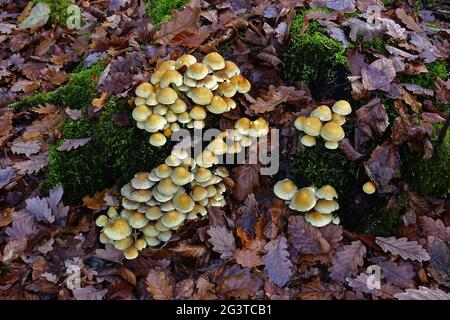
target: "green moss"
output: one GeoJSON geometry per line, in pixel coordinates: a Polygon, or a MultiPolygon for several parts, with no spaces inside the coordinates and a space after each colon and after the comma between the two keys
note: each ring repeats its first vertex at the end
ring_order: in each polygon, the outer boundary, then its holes
{"type": "Polygon", "coordinates": [[[80,121],[66,120],[61,126],[62,139],[50,150],[50,161],[49,170],[46,177],[45,189],[49,189],[58,184],[62,185],[65,191],[66,201],[73,202],[78,202],[85,196],[116,184],[120,185],[129,181],[136,172],[143,170],[150,170],[164,159],[164,155],[168,152],[168,147],[160,148],[154,148],[148,142],[148,133],[136,127],[130,115],[130,108],[125,100],[119,102],[115,99],[111,99],[105,106],[105,110],[97,120],[88,120],[86,114],[80,121]],[[57,146],[62,144],[65,139],[85,138],[92,137],[91,141],[84,146],[74,150],[61,152],[57,150],[57,146]],[[111,121],[111,117],[117,114],[127,114],[131,125],[125,127],[120,127],[111,121]]]}
{"type": "Polygon", "coordinates": [[[419,74],[412,76],[407,76],[403,75],[399,77],[400,82],[404,82],[413,83],[425,88],[430,88],[430,89],[434,88],[434,84],[436,77],[438,77],[445,81],[448,77],[448,73],[450,70],[450,61],[438,61],[440,60],[434,62],[426,64],[428,72],[419,74]]]}
{"type": "MultiPolygon", "coordinates": [[[[283,73],[283,79],[289,82],[298,81],[302,81],[308,84],[312,90],[314,94],[328,92],[332,95],[334,94],[329,89],[340,84],[345,84],[345,76],[347,72],[347,67],[346,50],[340,42],[329,37],[325,28],[315,21],[310,21],[308,27],[304,33],[300,35],[303,25],[304,16],[311,10],[306,10],[298,14],[293,21],[290,33],[290,45],[283,58],[285,66],[283,73]]],[[[341,87],[338,91],[342,91],[341,87]]]]}
{"type": "Polygon", "coordinates": [[[162,23],[171,19],[171,14],[173,10],[180,9],[184,5],[190,1],[188,0],[148,0],[145,6],[146,10],[148,14],[152,19],[155,26],[159,28],[162,23]]]}
{"type": "Polygon", "coordinates": [[[406,146],[402,149],[401,158],[403,163],[402,168],[402,176],[408,183],[413,190],[424,196],[430,196],[448,198],[450,194],[450,132],[448,131],[442,143],[433,142],[434,151],[433,156],[429,159],[423,159],[422,155],[413,153],[408,150],[406,146]]]}
{"type": "Polygon", "coordinates": [[[88,69],[83,69],[75,73],[70,74],[70,80],[64,85],[51,92],[43,92],[37,93],[32,96],[28,96],[23,98],[19,101],[10,105],[11,108],[18,110],[23,107],[33,107],[45,103],[54,104],[60,106],[66,106],[75,109],[79,109],[85,107],[91,103],[92,99],[96,97],[96,88],[98,79],[104,67],[103,61],[99,61],[88,69]]]}
{"type": "Polygon", "coordinates": [[[318,187],[327,184],[332,185],[339,194],[346,192],[355,180],[356,168],[356,164],[350,161],[338,150],[329,150],[324,147],[323,141],[319,141],[314,147],[306,147],[302,146],[299,152],[292,157],[291,162],[291,171],[294,175],[296,181],[299,186],[307,186],[314,185],[318,187]]]}
{"type": "Polygon", "coordinates": [[[70,0],[32,0],[33,4],[42,3],[46,3],[48,4],[50,8],[49,23],[53,24],[54,23],[58,23],[63,26],[65,26],[68,18],[67,9],[71,4],[70,0]]]}

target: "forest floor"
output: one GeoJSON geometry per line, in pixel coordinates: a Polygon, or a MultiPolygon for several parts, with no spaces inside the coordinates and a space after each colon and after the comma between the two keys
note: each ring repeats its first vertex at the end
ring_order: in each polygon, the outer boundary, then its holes
{"type": "Polygon", "coordinates": [[[444,1],[310,0],[153,0],[71,1],[41,0],[0,0],[0,255],[0,299],[91,300],[110,299],[450,299],[450,136],[448,128],[450,121],[450,8],[444,1]],[[136,87],[149,79],[161,62],[191,53],[199,60],[214,51],[236,64],[251,84],[251,90],[235,99],[238,107],[226,113],[206,119],[207,128],[230,129],[239,117],[263,118],[279,132],[280,169],[273,175],[260,175],[261,164],[227,165],[231,176],[225,178],[225,207],[209,207],[206,218],[185,222],[165,244],[140,250],[138,258],[129,260],[111,244],[102,245],[96,219],[111,206],[119,206],[121,188],[140,170],[152,171],[170,152],[170,146],[152,147],[144,130],[138,130],[132,116],[136,87]],[[293,179],[299,188],[331,184],[338,192],[340,223],[315,228],[274,194],[274,183],[285,178],[293,179]],[[337,150],[302,146],[294,122],[299,115],[308,116],[319,104],[331,106],[338,100],[348,100],[353,110],[343,127],[346,133],[337,150]],[[377,191],[366,195],[361,186],[371,180],[377,191]]]}

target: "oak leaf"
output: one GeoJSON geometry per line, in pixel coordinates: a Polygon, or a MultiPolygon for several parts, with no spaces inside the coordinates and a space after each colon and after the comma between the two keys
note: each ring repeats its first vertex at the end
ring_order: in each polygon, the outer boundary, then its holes
{"type": "Polygon", "coordinates": [[[430,257],[423,247],[415,241],[408,241],[407,237],[396,239],[398,238],[392,237],[387,238],[381,237],[376,237],[375,242],[382,248],[384,252],[389,252],[395,255],[398,255],[404,259],[416,260],[420,262],[429,260],[430,257]]]}
{"type": "Polygon", "coordinates": [[[264,262],[265,266],[264,270],[265,270],[271,281],[279,286],[284,286],[289,280],[293,272],[293,265],[289,258],[289,253],[287,249],[287,239],[282,235],[277,238],[267,243],[264,248],[267,252],[262,258],[264,262]]]}
{"type": "Polygon", "coordinates": [[[329,269],[330,273],[330,277],[335,281],[344,282],[346,278],[357,273],[359,267],[363,265],[366,253],[366,249],[361,241],[357,240],[358,241],[354,241],[349,245],[344,246],[342,250],[336,253],[333,258],[333,266],[329,269]]]}
{"type": "Polygon", "coordinates": [[[169,300],[173,295],[173,285],[174,281],[171,277],[167,272],[163,271],[158,268],[149,270],[148,274],[146,279],[147,291],[150,292],[155,300],[169,300]]]}
{"type": "Polygon", "coordinates": [[[234,237],[231,231],[224,227],[218,226],[214,226],[209,228],[207,232],[210,237],[209,241],[213,246],[214,251],[220,254],[221,259],[225,260],[233,257],[236,250],[236,246],[234,237]]]}

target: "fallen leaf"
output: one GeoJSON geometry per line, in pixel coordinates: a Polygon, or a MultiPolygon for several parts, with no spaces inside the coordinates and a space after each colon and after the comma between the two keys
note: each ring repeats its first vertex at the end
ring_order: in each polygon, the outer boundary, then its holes
{"type": "Polygon", "coordinates": [[[292,275],[293,271],[293,265],[289,258],[289,253],[287,250],[287,241],[285,237],[281,235],[276,239],[272,240],[266,244],[264,248],[267,252],[262,258],[264,262],[265,266],[264,270],[265,270],[271,281],[279,286],[284,286],[289,280],[292,275]]]}
{"type": "Polygon", "coordinates": [[[397,16],[408,29],[418,32],[421,32],[422,30],[419,24],[409,15],[406,12],[403,8],[397,8],[395,11],[395,12],[397,16]]]}
{"type": "Polygon", "coordinates": [[[69,139],[65,140],[63,144],[59,146],[58,146],[57,150],[60,151],[69,151],[74,149],[78,149],[78,148],[83,146],[87,144],[92,138],[88,137],[89,138],[71,139],[69,139]]]}
{"type": "Polygon", "coordinates": [[[18,171],[18,173],[22,175],[29,174],[33,174],[37,173],[42,169],[48,165],[49,161],[48,153],[47,152],[36,155],[29,156],[29,160],[15,163],[14,166],[18,171]]]}
{"type": "Polygon", "coordinates": [[[445,243],[441,241],[435,241],[431,247],[430,256],[430,261],[433,268],[440,273],[449,277],[450,277],[450,250],[449,246],[445,243]]]}
{"type": "Polygon", "coordinates": [[[238,299],[247,299],[250,297],[254,296],[257,291],[261,288],[263,284],[262,280],[251,274],[249,269],[239,267],[239,265],[234,265],[230,268],[225,270],[223,274],[218,277],[216,291],[221,293],[225,299],[235,298],[238,299]]]}
{"type": "Polygon", "coordinates": [[[103,300],[108,292],[108,289],[98,289],[93,286],[88,286],[84,287],[76,288],[72,291],[74,296],[75,300],[103,300]]]}
{"type": "Polygon", "coordinates": [[[146,278],[147,291],[151,293],[153,298],[156,300],[169,300],[173,295],[173,284],[174,280],[165,272],[161,270],[157,269],[150,269],[146,278]]]}
{"type": "Polygon", "coordinates": [[[347,277],[357,274],[358,268],[362,266],[364,262],[364,258],[366,254],[366,249],[361,241],[357,240],[358,241],[354,241],[349,245],[344,246],[342,250],[337,252],[333,257],[333,262],[331,268],[329,269],[330,273],[330,277],[335,281],[344,282],[347,277]]]}
{"type": "Polygon", "coordinates": [[[417,289],[408,289],[403,293],[398,293],[393,296],[399,300],[450,300],[450,295],[441,290],[437,288],[436,289],[432,289],[422,286],[417,289]]]}
{"type": "Polygon", "coordinates": [[[3,148],[4,145],[12,135],[11,131],[12,131],[13,128],[12,121],[14,114],[13,110],[9,108],[2,108],[4,109],[0,109],[0,148],[3,148]]]}
{"type": "Polygon", "coordinates": [[[28,157],[39,152],[41,147],[40,142],[38,141],[21,141],[16,139],[12,144],[11,147],[11,151],[16,154],[24,154],[28,157]]]}
{"type": "Polygon", "coordinates": [[[249,194],[253,193],[253,189],[260,186],[259,178],[260,166],[258,165],[252,165],[248,164],[246,165],[242,165],[238,166],[233,169],[233,178],[235,182],[235,187],[233,191],[234,196],[237,200],[242,201],[247,198],[249,194]]]}
{"type": "Polygon", "coordinates": [[[50,7],[47,3],[41,2],[39,2],[32,8],[28,16],[18,25],[18,29],[21,30],[29,28],[38,28],[45,25],[47,22],[49,18],[50,12],[51,12],[50,7]]]}
{"type": "Polygon", "coordinates": [[[389,252],[395,255],[398,255],[404,259],[416,260],[420,262],[429,260],[430,257],[423,247],[415,241],[409,241],[406,237],[398,239],[394,237],[385,238],[383,237],[376,237],[375,242],[381,247],[384,252],[389,252]]]}
{"type": "Polygon", "coordinates": [[[407,263],[402,263],[398,264],[394,262],[388,261],[384,261],[376,264],[381,268],[381,272],[384,278],[387,282],[392,284],[401,288],[409,288],[414,287],[415,283],[414,284],[413,278],[415,277],[415,273],[411,264],[407,263]]]}
{"type": "Polygon", "coordinates": [[[236,250],[235,240],[233,234],[228,230],[224,227],[214,226],[209,228],[207,232],[210,237],[209,241],[213,246],[214,251],[220,254],[221,259],[225,260],[233,257],[236,250]]]}
{"type": "Polygon", "coordinates": [[[303,254],[321,255],[330,251],[330,245],[322,235],[320,232],[319,228],[316,228],[306,221],[304,217],[299,215],[289,217],[288,229],[289,235],[289,240],[297,251],[303,254]]]}
{"type": "Polygon", "coordinates": [[[9,166],[4,169],[0,169],[0,189],[1,189],[5,186],[10,183],[11,180],[15,178],[15,172],[13,168],[14,167],[9,166]]]}
{"type": "Polygon", "coordinates": [[[370,90],[389,90],[389,84],[395,79],[396,73],[393,61],[384,57],[373,62],[368,66],[361,69],[362,82],[365,89],[370,90]]]}
{"type": "Polygon", "coordinates": [[[263,261],[261,257],[258,252],[258,251],[247,249],[238,249],[240,250],[236,250],[234,257],[235,258],[237,263],[244,267],[250,268],[259,266],[263,264],[263,261]]]}
{"type": "Polygon", "coordinates": [[[438,219],[434,220],[433,218],[425,216],[420,216],[419,219],[419,224],[425,235],[429,236],[433,236],[442,240],[446,242],[450,242],[450,228],[449,226],[445,226],[442,220],[438,219]]]}
{"type": "Polygon", "coordinates": [[[395,186],[390,183],[395,178],[400,177],[400,159],[398,146],[388,142],[385,142],[384,144],[375,148],[369,160],[364,165],[366,173],[370,179],[377,186],[377,191],[382,193],[386,192],[390,192],[395,189],[395,186]]]}

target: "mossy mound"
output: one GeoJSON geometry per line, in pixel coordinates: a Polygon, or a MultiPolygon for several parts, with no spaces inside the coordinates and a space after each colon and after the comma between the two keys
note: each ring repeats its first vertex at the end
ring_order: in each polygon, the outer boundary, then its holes
{"type": "Polygon", "coordinates": [[[153,24],[158,28],[160,27],[163,22],[171,19],[171,15],[172,11],[182,8],[182,7],[191,0],[153,0],[151,1],[147,1],[145,7],[148,14],[152,19],[153,24]]]}
{"type": "Polygon", "coordinates": [[[318,143],[312,147],[306,147],[302,146],[298,153],[293,156],[291,160],[291,170],[299,187],[304,187],[314,185],[318,187],[327,184],[332,185],[340,195],[348,190],[355,180],[356,172],[356,164],[350,161],[338,150],[330,150],[325,148],[323,142],[319,139],[318,143]]]}
{"type": "Polygon", "coordinates": [[[49,5],[51,12],[50,10],[49,20],[48,20],[50,24],[57,23],[58,23],[63,26],[65,26],[66,25],[68,16],[67,9],[72,3],[68,0],[33,0],[32,3],[34,4],[41,3],[45,3],[49,5]]]}
{"type": "Polygon", "coordinates": [[[86,108],[96,96],[96,88],[98,79],[104,68],[103,62],[100,61],[87,69],[82,69],[77,72],[70,74],[70,80],[64,85],[51,92],[43,92],[37,93],[32,96],[28,96],[23,98],[19,101],[10,105],[11,108],[18,110],[23,107],[33,107],[41,104],[48,103],[60,106],[71,107],[69,108],[77,109],[86,108]]]}
{"type": "Polygon", "coordinates": [[[401,76],[400,79],[401,82],[413,83],[422,87],[432,89],[434,88],[434,83],[437,77],[441,78],[442,80],[446,80],[450,71],[450,61],[440,61],[438,60],[431,63],[426,64],[428,72],[424,73],[420,73],[416,75],[412,76],[401,76]]]}
{"type": "Polygon", "coordinates": [[[290,45],[283,57],[284,66],[283,77],[286,82],[301,81],[308,84],[314,97],[318,99],[329,97],[337,98],[347,98],[350,93],[350,89],[345,80],[348,68],[347,65],[346,50],[340,42],[331,38],[327,33],[325,28],[315,21],[309,21],[309,26],[302,35],[301,32],[303,26],[304,16],[312,10],[305,10],[297,14],[292,24],[290,34],[290,45]]]}
{"type": "Polygon", "coordinates": [[[61,126],[62,139],[50,149],[50,164],[45,183],[45,188],[49,189],[58,184],[62,185],[65,191],[66,201],[71,202],[78,202],[85,196],[116,184],[121,185],[130,180],[136,172],[144,170],[149,171],[163,160],[168,151],[168,147],[158,148],[153,147],[148,143],[149,134],[139,129],[134,125],[134,121],[131,117],[130,107],[126,101],[118,101],[112,98],[105,106],[103,112],[97,120],[89,120],[86,114],[79,120],[66,120],[61,126]],[[83,147],[69,151],[58,151],[57,147],[63,143],[65,139],[73,139],[91,137],[91,141],[83,147]],[[111,119],[115,115],[128,118],[130,124],[124,128],[119,126],[111,119]]]}
{"type": "Polygon", "coordinates": [[[422,154],[411,153],[406,146],[402,148],[401,157],[403,163],[402,168],[402,176],[408,183],[412,189],[414,191],[423,196],[428,196],[448,198],[450,194],[450,134],[448,130],[447,133],[442,143],[434,141],[433,145],[434,149],[433,156],[429,159],[423,159],[422,154]]]}

